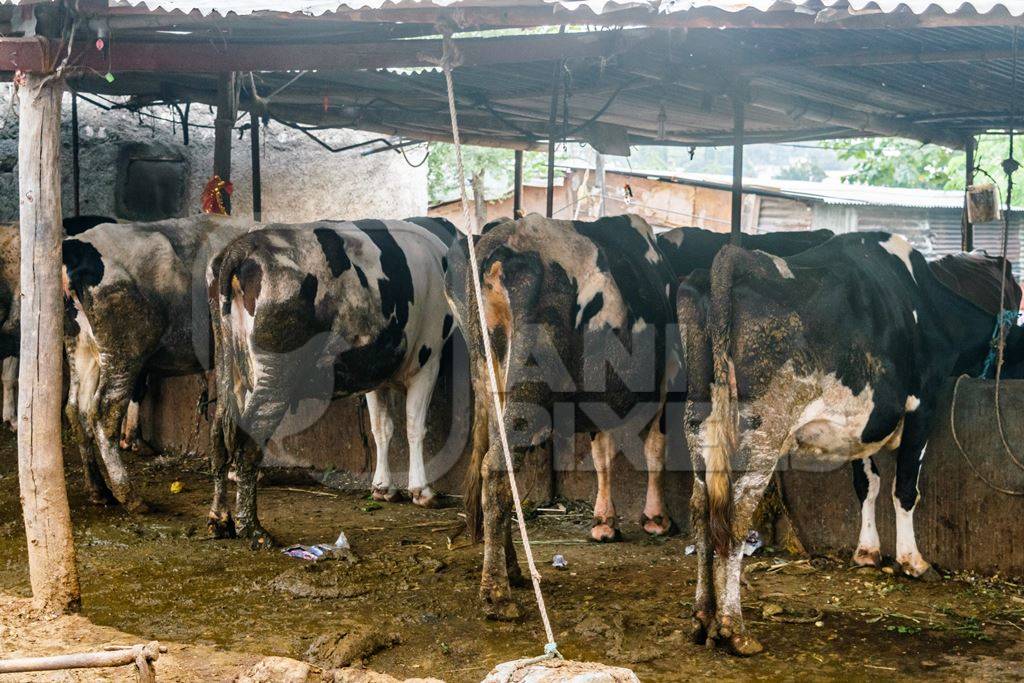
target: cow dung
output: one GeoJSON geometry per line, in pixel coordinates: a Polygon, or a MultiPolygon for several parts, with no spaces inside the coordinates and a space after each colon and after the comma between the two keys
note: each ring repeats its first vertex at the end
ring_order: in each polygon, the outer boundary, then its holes
{"type": "Polygon", "coordinates": [[[343,622],[340,630],[321,636],[310,646],[305,655],[307,660],[326,668],[342,668],[368,658],[374,654],[399,643],[401,639],[399,635],[386,632],[368,625],[355,622],[343,622]]]}
{"type": "Polygon", "coordinates": [[[372,592],[367,584],[352,576],[351,568],[348,562],[328,561],[313,562],[289,569],[277,576],[269,582],[269,587],[273,590],[290,594],[296,597],[329,600],[354,598],[372,592]]]}

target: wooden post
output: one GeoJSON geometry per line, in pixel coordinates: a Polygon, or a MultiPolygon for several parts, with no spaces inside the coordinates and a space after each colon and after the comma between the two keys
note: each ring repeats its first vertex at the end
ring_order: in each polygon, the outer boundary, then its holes
{"type": "MultiPolygon", "coordinates": [[[[548,128],[547,171],[546,200],[546,210],[545,215],[549,218],[553,217],[554,189],[554,169],[556,134],[555,130],[557,117],[559,86],[561,80],[561,72],[564,67],[564,63],[560,61],[555,64],[552,75],[552,86],[548,128]]],[[[564,33],[565,26],[560,27],[560,33],[564,33]]]]}
{"type": "Polygon", "coordinates": [[[258,115],[254,112],[250,112],[251,161],[252,189],[252,197],[253,217],[256,222],[262,222],[261,180],[260,137],[260,123],[258,115]]]}
{"type": "Polygon", "coordinates": [[[487,211],[484,184],[484,173],[481,169],[472,176],[471,185],[474,204],[474,211],[478,228],[481,229],[487,223],[487,211]]]}
{"type": "Polygon", "coordinates": [[[77,94],[72,93],[72,100],[71,124],[72,128],[72,167],[74,202],[74,215],[77,217],[81,215],[80,210],[80,145],[77,94]]]}
{"type": "Polygon", "coordinates": [[[972,134],[965,142],[965,188],[964,207],[962,217],[962,232],[961,247],[962,251],[967,252],[973,250],[973,225],[969,218],[967,208],[967,190],[974,183],[975,149],[975,138],[972,134]]]}
{"type": "Polygon", "coordinates": [[[733,173],[731,205],[731,244],[740,245],[742,231],[742,194],[743,154],[745,118],[745,107],[744,96],[741,90],[737,89],[732,98],[734,116],[733,145],[733,173]]]}
{"type": "Polygon", "coordinates": [[[523,168],[524,154],[523,150],[514,150],[514,177],[513,200],[513,219],[517,219],[521,217],[523,213],[522,203],[523,187],[523,168]]]}
{"type": "MultiPolygon", "coordinates": [[[[215,128],[214,157],[214,174],[218,176],[225,181],[230,181],[231,175],[231,156],[232,136],[237,110],[237,100],[235,90],[235,73],[223,73],[218,79],[217,106],[217,112],[214,124],[215,128]]],[[[230,197],[225,193],[224,200],[227,213],[231,214],[230,197]]]]}
{"type": "Polygon", "coordinates": [[[595,185],[598,192],[598,218],[604,217],[606,212],[606,193],[605,161],[604,155],[595,151],[595,185]]]}
{"type": "Polygon", "coordinates": [[[80,593],[64,472],[61,433],[63,338],[63,301],[61,279],[62,219],[60,169],[60,132],[63,80],[39,74],[27,74],[19,90],[19,190],[21,253],[21,327],[18,420],[19,483],[28,547],[29,571],[35,606],[48,612],[74,611],[80,607],[80,593]]]}

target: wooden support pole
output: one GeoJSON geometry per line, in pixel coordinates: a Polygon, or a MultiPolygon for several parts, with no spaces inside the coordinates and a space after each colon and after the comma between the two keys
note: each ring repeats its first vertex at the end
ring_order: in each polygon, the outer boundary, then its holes
{"type": "Polygon", "coordinates": [[[606,212],[606,185],[605,162],[604,155],[595,151],[595,185],[598,192],[598,218],[604,217],[606,212]]]}
{"type": "Polygon", "coordinates": [[[517,219],[521,217],[523,213],[522,201],[523,197],[523,170],[524,152],[521,150],[514,150],[514,177],[513,200],[513,219],[517,219]]]}
{"type": "Polygon", "coordinates": [[[962,217],[962,228],[961,251],[966,252],[973,250],[974,237],[973,232],[973,225],[969,218],[967,207],[967,190],[974,184],[975,150],[976,141],[974,136],[972,135],[967,138],[964,145],[965,155],[965,188],[964,207],[962,217]]]}
{"type": "Polygon", "coordinates": [[[80,210],[80,145],[77,94],[72,93],[72,100],[71,124],[72,128],[72,167],[74,202],[74,215],[77,217],[81,215],[80,210]]]}
{"type": "Polygon", "coordinates": [[[260,123],[258,115],[250,111],[251,168],[252,182],[252,199],[253,217],[256,222],[262,222],[261,173],[260,146],[260,123]]]}
{"type": "MultiPolygon", "coordinates": [[[[218,79],[218,85],[217,112],[214,124],[215,130],[214,153],[214,174],[218,176],[225,181],[230,181],[231,175],[231,158],[232,136],[237,110],[237,99],[235,89],[235,73],[221,73],[218,79]]],[[[224,196],[224,200],[227,213],[231,213],[230,196],[224,196]]]]}
{"type": "Polygon", "coordinates": [[[63,80],[35,73],[27,74],[19,90],[19,190],[21,254],[21,324],[18,423],[19,485],[28,546],[29,572],[35,606],[48,612],[76,611],[80,606],[80,593],[65,480],[61,436],[63,337],[63,300],[61,278],[62,219],[60,169],[60,132],[63,80]]]}
{"type": "Polygon", "coordinates": [[[742,232],[743,151],[744,141],[745,113],[745,103],[743,94],[739,89],[732,95],[733,111],[733,172],[731,206],[731,242],[736,245],[740,244],[742,232]]]}

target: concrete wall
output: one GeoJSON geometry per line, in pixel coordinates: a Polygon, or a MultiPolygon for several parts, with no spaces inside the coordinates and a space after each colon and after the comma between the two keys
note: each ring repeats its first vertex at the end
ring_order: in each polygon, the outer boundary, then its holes
{"type": "MultiPolygon", "coordinates": [[[[426,166],[411,168],[398,153],[384,152],[365,157],[360,155],[367,147],[332,155],[303,134],[271,121],[263,131],[261,151],[263,221],[302,222],[325,218],[400,218],[427,213],[426,166]]],[[[182,144],[181,125],[123,111],[106,111],[79,100],[81,191],[81,213],[116,216],[114,194],[118,152],[123,142],[154,141],[182,144]]],[[[212,173],[213,129],[199,127],[212,125],[213,117],[208,107],[196,105],[190,111],[190,146],[181,148],[189,162],[191,171],[185,213],[199,213],[201,192],[212,173]]],[[[5,114],[0,130],[0,221],[17,220],[17,116],[11,107],[10,86],[0,88],[0,113],[5,114]]],[[[234,215],[251,217],[251,177],[250,142],[247,131],[241,140],[234,136],[232,170],[234,215]]],[[[62,196],[65,216],[74,215],[71,158],[70,95],[64,101],[62,136],[62,196]]],[[[336,147],[380,136],[349,130],[319,131],[315,134],[336,147]]],[[[145,109],[148,113],[168,120],[177,116],[167,106],[145,109]]]]}

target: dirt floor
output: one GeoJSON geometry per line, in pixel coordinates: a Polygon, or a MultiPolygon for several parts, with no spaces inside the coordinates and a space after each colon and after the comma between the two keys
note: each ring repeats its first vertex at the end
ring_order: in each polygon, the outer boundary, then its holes
{"type": "MultiPolygon", "coordinates": [[[[464,538],[448,540],[459,525],[458,508],[425,511],[408,504],[376,505],[360,493],[332,491],[310,483],[265,480],[259,500],[263,524],[282,543],[332,542],[344,529],[355,552],[352,558],[311,563],[272,551],[253,552],[239,541],[210,541],[204,534],[209,485],[201,461],[167,457],[133,463],[145,496],[156,512],[134,518],[115,508],[96,508],[86,502],[75,459],[69,457],[69,482],[83,590],[83,615],[93,622],[147,639],[197,644],[202,662],[210,652],[288,656],[330,666],[360,663],[401,678],[431,676],[451,681],[477,681],[497,663],[539,653],[545,638],[534,610],[514,624],[483,621],[477,600],[481,548],[467,546],[464,538]],[[172,494],[173,482],[182,482],[182,491],[172,494]]],[[[590,514],[582,513],[540,517],[531,522],[531,538],[543,566],[558,552],[569,561],[565,571],[542,567],[546,597],[561,650],[567,657],[631,667],[645,681],[678,681],[705,674],[732,679],[915,679],[923,676],[975,680],[1024,678],[1024,584],[960,575],[927,585],[879,571],[847,569],[845,558],[798,559],[767,553],[747,561],[744,601],[748,623],[767,651],[746,661],[690,644],[686,637],[695,578],[694,558],[684,554],[688,539],[648,540],[633,525],[625,529],[625,543],[598,546],[584,541],[590,514]]],[[[28,596],[28,581],[17,489],[14,438],[0,435],[0,593],[28,596]]],[[[16,627],[6,624],[0,643],[5,651],[25,644],[16,627]]],[[[532,606],[531,590],[517,591],[521,606],[532,606]]]]}

